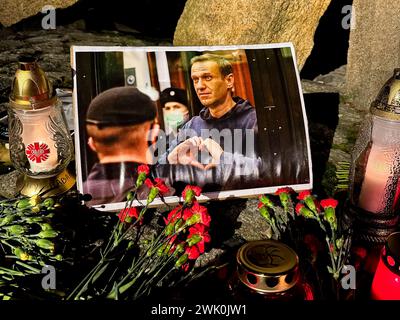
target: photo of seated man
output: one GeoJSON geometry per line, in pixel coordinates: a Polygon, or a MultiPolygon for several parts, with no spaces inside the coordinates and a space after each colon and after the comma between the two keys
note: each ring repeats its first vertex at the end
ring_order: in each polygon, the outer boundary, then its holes
{"type": "MultiPolygon", "coordinates": [[[[154,141],[158,133],[157,125],[155,123],[157,112],[154,102],[145,94],[133,87],[116,87],[105,91],[94,98],[90,104],[86,116],[86,128],[88,135],[88,144],[91,150],[95,152],[99,160],[92,168],[84,184],[84,192],[91,194],[92,198],[88,205],[102,204],[109,202],[120,202],[124,200],[128,191],[132,188],[137,177],[137,167],[141,164],[150,164],[154,161],[148,147],[148,141],[154,141]]],[[[143,184],[142,189],[138,194],[138,198],[146,198],[148,191],[143,184]]]]}
{"type": "Polygon", "coordinates": [[[222,56],[207,53],[191,59],[191,77],[197,95],[203,107],[198,116],[194,116],[181,128],[176,139],[170,143],[167,153],[160,157],[159,164],[167,163],[171,165],[169,169],[169,178],[171,182],[180,181],[197,184],[203,187],[208,184],[212,184],[214,190],[216,185],[223,189],[230,189],[246,180],[255,180],[258,176],[261,159],[257,158],[255,137],[257,133],[257,118],[255,109],[248,101],[233,95],[234,76],[231,64],[222,56]]]}

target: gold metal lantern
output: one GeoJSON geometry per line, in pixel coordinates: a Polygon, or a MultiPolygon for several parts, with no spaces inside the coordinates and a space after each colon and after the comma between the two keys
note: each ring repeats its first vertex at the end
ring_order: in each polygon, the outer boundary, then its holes
{"type": "Polygon", "coordinates": [[[30,195],[44,189],[53,189],[52,194],[59,193],[69,189],[75,182],[74,176],[65,171],[73,155],[73,143],[68,129],[61,102],[53,93],[51,84],[46,75],[33,58],[24,58],[19,61],[19,66],[13,81],[8,110],[9,120],[9,143],[11,160],[16,169],[26,175],[25,186],[20,193],[30,195]]]}

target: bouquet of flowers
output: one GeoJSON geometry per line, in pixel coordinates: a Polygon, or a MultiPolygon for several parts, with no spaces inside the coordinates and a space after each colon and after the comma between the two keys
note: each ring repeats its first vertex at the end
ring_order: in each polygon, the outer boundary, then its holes
{"type": "Polygon", "coordinates": [[[56,281],[42,281],[47,274],[42,271],[51,269],[57,272],[57,289],[61,289],[61,287],[69,281],[68,275],[76,274],[86,262],[82,257],[87,257],[92,248],[94,238],[98,239],[99,232],[104,231],[105,221],[110,219],[80,209],[85,207],[80,204],[85,197],[75,192],[71,192],[67,195],[53,198],[44,198],[42,194],[29,197],[21,197],[0,201],[0,300],[19,299],[40,299],[44,298],[59,299],[63,294],[62,290],[53,290],[56,281]]]}
{"type": "Polygon", "coordinates": [[[1,201],[0,206],[0,245],[2,253],[0,271],[0,297],[5,300],[11,299],[13,293],[18,287],[18,281],[31,275],[36,275],[41,274],[42,267],[49,263],[52,263],[63,260],[62,255],[55,250],[55,241],[59,234],[53,227],[51,222],[57,205],[53,199],[49,198],[43,201],[39,195],[37,195],[29,198],[25,197],[1,201]]]}
{"type": "MultiPolygon", "coordinates": [[[[303,191],[296,196],[297,204],[292,198],[294,191],[290,188],[280,188],[274,195],[279,197],[279,205],[271,197],[264,195],[260,197],[259,208],[260,213],[270,225],[272,232],[272,237],[279,240],[287,231],[293,242],[298,242],[298,239],[293,239],[293,234],[295,223],[300,219],[305,219],[305,221],[313,222],[319,228],[323,235],[325,244],[326,251],[329,257],[327,270],[332,277],[334,282],[338,283],[344,266],[348,258],[351,244],[351,230],[343,227],[338,223],[338,219],[335,211],[338,205],[338,201],[332,198],[326,199],[319,201],[312,195],[310,191],[303,191]]],[[[312,246],[315,246],[315,242],[312,246]]]]}
{"type": "Polygon", "coordinates": [[[138,177],[133,190],[128,193],[125,208],[118,213],[119,219],[108,241],[101,249],[101,257],[97,264],[83,279],[69,295],[67,299],[72,300],[85,300],[97,298],[112,299],[135,299],[149,294],[154,287],[163,285],[165,280],[177,273],[188,270],[194,265],[194,261],[205,251],[205,247],[210,240],[208,229],[211,220],[206,208],[197,202],[196,197],[200,196],[201,191],[199,187],[187,185],[182,194],[184,201],[175,207],[163,218],[165,225],[160,232],[153,232],[147,235],[143,232],[144,222],[149,210],[149,206],[157,196],[161,198],[168,192],[168,188],[162,179],[157,178],[153,180],[149,178],[149,168],[145,165],[138,167],[138,177]],[[149,189],[146,205],[138,209],[132,206],[137,191],[144,183],[149,189]]]}

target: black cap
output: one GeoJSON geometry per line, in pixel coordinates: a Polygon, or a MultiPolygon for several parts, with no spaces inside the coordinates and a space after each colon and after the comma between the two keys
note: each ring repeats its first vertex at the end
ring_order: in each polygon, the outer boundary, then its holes
{"type": "Polygon", "coordinates": [[[178,88],[168,88],[164,90],[163,90],[160,95],[160,102],[163,108],[167,102],[177,102],[182,104],[186,106],[187,108],[188,104],[186,90],[178,88]]]}
{"type": "Polygon", "coordinates": [[[86,122],[90,124],[94,124],[102,127],[107,126],[118,126],[140,124],[152,120],[156,117],[157,111],[155,103],[151,100],[149,96],[143,93],[135,87],[117,87],[109,89],[101,93],[92,100],[89,106],[86,116],[86,122]]]}

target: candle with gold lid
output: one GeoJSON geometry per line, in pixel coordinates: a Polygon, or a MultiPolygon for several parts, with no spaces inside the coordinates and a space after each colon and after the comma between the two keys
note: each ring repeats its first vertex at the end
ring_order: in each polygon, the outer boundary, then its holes
{"type": "Polygon", "coordinates": [[[261,240],[249,242],[240,247],[236,256],[237,270],[231,282],[231,288],[235,297],[239,300],[245,301],[249,299],[278,300],[288,301],[293,300],[313,300],[313,294],[311,288],[308,284],[302,282],[299,267],[299,260],[295,251],[285,244],[274,240],[261,240]]]}
{"type": "Polygon", "coordinates": [[[71,160],[73,155],[73,145],[60,101],[53,93],[51,84],[46,75],[33,58],[20,58],[18,69],[13,80],[8,109],[9,121],[9,143],[11,160],[16,169],[20,171],[30,178],[37,179],[42,179],[55,177],[64,171],[71,160]]]}

